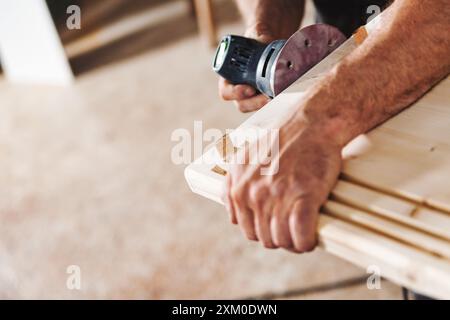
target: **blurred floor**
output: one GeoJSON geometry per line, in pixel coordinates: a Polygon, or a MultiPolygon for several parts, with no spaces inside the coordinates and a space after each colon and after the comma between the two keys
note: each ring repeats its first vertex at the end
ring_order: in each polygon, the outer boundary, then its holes
{"type": "MultiPolygon", "coordinates": [[[[211,51],[205,49],[200,39],[191,34],[172,42],[167,41],[162,45],[82,74],[72,88],[12,85],[0,79],[0,231],[0,298],[186,298],[255,298],[259,297],[318,298],[373,298],[400,299],[402,294],[397,286],[384,281],[381,290],[368,290],[365,284],[366,272],[319,250],[305,255],[263,249],[260,245],[246,241],[235,226],[231,225],[223,208],[190,192],[183,178],[183,166],[175,166],[170,160],[172,130],[185,127],[192,132],[194,120],[204,120],[204,128],[233,128],[245,119],[231,104],[222,102],[217,98],[217,78],[210,69],[211,51]],[[66,285],[68,265],[78,265],[81,269],[81,290],[69,290],[66,285]]],[[[238,23],[222,26],[221,32],[240,32],[242,28],[238,23]]],[[[193,28],[191,19],[178,28],[193,28]]]]}

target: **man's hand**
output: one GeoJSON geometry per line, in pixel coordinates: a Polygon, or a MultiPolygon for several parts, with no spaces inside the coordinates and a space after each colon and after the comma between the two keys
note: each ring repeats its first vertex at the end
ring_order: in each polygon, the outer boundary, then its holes
{"type": "MultiPolygon", "coordinates": [[[[271,100],[263,94],[257,93],[256,89],[248,85],[233,85],[224,78],[220,77],[219,82],[219,94],[221,98],[227,101],[234,101],[235,104],[241,112],[250,112],[258,110],[271,100]]],[[[269,43],[275,40],[266,26],[256,25],[250,27],[246,32],[244,36],[246,37],[255,39],[263,43],[269,43]]]]}
{"type": "Polygon", "coordinates": [[[353,52],[345,58],[311,89],[298,104],[297,113],[280,128],[280,151],[276,159],[279,163],[279,170],[274,176],[261,176],[260,165],[232,165],[227,179],[226,192],[228,207],[233,222],[238,223],[249,239],[259,240],[268,248],[282,247],[299,252],[311,250],[315,244],[315,235],[319,208],[325,201],[338,176],[341,163],[341,149],[352,139],[385,121],[415,101],[441,79],[450,73],[450,38],[444,30],[448,30],[450,25],[448,0],[423,1],[419,0],[396,0],[383,14],[379,27],[353,52]]]}
{"type": "MultiPolygon", "coordinates": [[[[276,40],[289,38],[299,28],[303,14],[304,4],[304,0],[238,0],[237,3],[247,26],[244,36],[255,39],[263,43],[269,43],[276,40]]],[[[258,110],[271,100],[263,94],[258,94],[256,89],[247,85],[233,85],[221,77],[219,83],[219,95],[225,100],[230,101],[234,101],[238,108],[242,112],[250,112],[258,110]]]]}
{"type": "MultiPolygon", "coordinates": [[[[321,128],[314,128],[305,122],[292,119],[280,130],[279,152],[271,162],[271,166],[278,166],[278,172],[274,175],[260,175],[264,165],[240,164],[233,165],[227,177],[226,198],[227,207],[231,215],[231,221],[238,224],[247,238],[251,240],[259,240],[267,248],[283,248],[300,253],[312,250],[316,244],[316,229],[320,207],[325,202],[330,191],[337,179],[341,166],[341,147],[332,138],[325,135],[321,128]]],[[[240,151],[245,153],[249,149],[240,151]]]]}

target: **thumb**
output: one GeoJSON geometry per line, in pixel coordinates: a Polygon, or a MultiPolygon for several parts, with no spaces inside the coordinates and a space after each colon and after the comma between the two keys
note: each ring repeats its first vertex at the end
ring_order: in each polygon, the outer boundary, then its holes
{"type": "Polygon", "coordinates": [[[267,24],[259,23],[257,23],[248,28],[247,29],[244,35],[247,37],[252,38],[258,41],[265,43],[269,43],[275,40],[276,40],[271,30],[267,24]]]}

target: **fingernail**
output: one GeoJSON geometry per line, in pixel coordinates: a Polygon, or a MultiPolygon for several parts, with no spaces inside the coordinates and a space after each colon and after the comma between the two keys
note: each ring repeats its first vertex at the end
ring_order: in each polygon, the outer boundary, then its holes
{"type": "Polygon", "coordinates": [[[247,88],[245,91],[245,95],[248,97],[249,97],[253,96],[256,92],[255,93],[255,89],[251,88],[247,88]]]}

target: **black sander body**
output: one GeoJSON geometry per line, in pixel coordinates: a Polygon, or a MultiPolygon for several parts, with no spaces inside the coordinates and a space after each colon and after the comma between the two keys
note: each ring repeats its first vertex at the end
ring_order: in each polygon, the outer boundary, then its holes
{"type": "Polygon", "coordinates": [[[324,24],[316,24],[304,28],[296,32],[287,40],[277,40],[267,44],[261,43],[253,39],[232,35],[225,36],[221,41],[216,52],[213,64],[213,70],[233,84],[246,84],[255,88],[260,92],[272,98],[277,95],[298,79],[302,75],[319,62],[347,39],[336,27],[324,24]]]}

